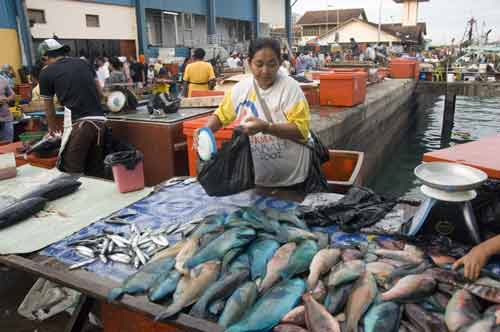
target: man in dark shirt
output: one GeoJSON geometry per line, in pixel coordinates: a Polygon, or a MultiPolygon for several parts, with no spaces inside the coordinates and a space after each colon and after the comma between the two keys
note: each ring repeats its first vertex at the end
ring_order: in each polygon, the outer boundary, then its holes
{"type": "Polygon", "coordinates": [[[145,67],[142,63],[138,62],[135,58],[131,57],[130,60],[130,70],[132,79],[134,83],[142,82],[143,83],[145,81],[144,76],[145,67]]]}
{"type": "Polygon", "coordinates": [[[40,49],[42,55],[46,55],[48,59],[48,66],[43,69],[40,74],[40,95],[44,99],[49,131],[53,133],[62,129],[57,127],[53,98],[56,94],[59,101],[65,108],[65,124],[62,149],[58,163],[58,167],[61,171],[74,174],[85,174],[95,176],[102,176],[104,172],[103,160],[104,156],[105,119],[100,99],[100,86],[95,73],[85,60],[65,56],[69,51],[69,47],[62,45],[54,39],[48,39],[41,44],[40,49]]]}

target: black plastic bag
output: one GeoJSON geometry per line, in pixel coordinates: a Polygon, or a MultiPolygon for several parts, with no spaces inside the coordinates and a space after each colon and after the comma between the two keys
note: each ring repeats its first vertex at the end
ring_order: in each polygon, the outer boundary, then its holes
{"type": "Polygon", "coordinates": [[[234,128],[233,135],[231,141],[223,143],[221,150],[216,154],[214,158],[204,164],[202,169],[198,176],[198,180],[209,196],[225,196],[235,194],[255,187],[255,178],[253,162],[249,138],[248,135],[244,134],[240,128],[234,128]]]}
{"type": "Polygon", "coordinates": [[[131,170],[135,169],[136,165],[143,160],[143,155],[141,151],[135,150],[131,150],[129,151],[125,151],[117,152],[107,155],[104,161],[105,165],[109,167],[120,164],[120,165],[124,165],[126,169],[131,170]]]}
{"type": "Polygon", "coordinates": [[[309,168],[308,175],[304,183],[304,193],[310,194],[308,193],[328,192],[328,182],[322,170],[321,165],[326,162],[330,160],[329,151],[315,134],[311,130],[311,140],[306,145],[311,151],[311,155],[309,168]]]}

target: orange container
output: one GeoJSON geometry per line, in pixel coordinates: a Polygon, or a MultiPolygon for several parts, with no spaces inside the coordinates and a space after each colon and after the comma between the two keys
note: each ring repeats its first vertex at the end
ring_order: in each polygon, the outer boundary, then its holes
{"type": "MultiPolygon", "coordinates": [[[[196,130],[205,126],[207,122],[209,117],[206,116],[183,122],[183,133],[186,137],[188,154],[189,174],[191,176],[197,176],[197,169],[198,157],[197,152],[193,148],[193,137],[196,130]]],[[[230,124],[230,126],[222,128],[214,134],[217,144],[217,148],[220,149],[223,142],[231,140],[233,133],[234,126],[230,124]]]]}
{"type": "Polygon", "coordinates": [[[57,163],[58,158],[57,156],[48,158],[40,158],[33,155],[35,154],[29,154],[27,158],[27,162],[31,165],[37,167],[49,169],[51,169],[55,167],[57,163]]]}
{"type": "Polygon", "coordinates": [[[31,84],[19,84],[17,87],[18,92],[21,97],[22,100],[31,100],[32,94],[32,88],[31,84]]]}
{"type": "Polygon", "coordinates": [[[345,193],[354,185],[361,185],[362,179],[360,175],[364,159],[364,153],[356,151],[336,150],[329,150],[330,160],[322,165],[322,170],[328,182],[329,187],[332,192],[339,193],[345,193]]]}
{"type": "Polygon", "coordinates": [[[413,78],[418,79],[419,73],[419,69],[418,62],[413,60],[408,60],[399,58],[397,59],[392,59],[390,65],[390,74],[392,78],[399,79],[404,79],[413,78]]]}
{"type": "Polygon", "coordinates": [[[224,91],[208,90],[205,91],[201,90],[193,90],[191,93],[191,97],[198,97],[217,96],[224,96],[225,92],[224,91]]]}
{"type": "Polygon", "coordinates": [[[361,104],[365,101],[366,93],[366,81],[368,75],[364,72],[346,72],[344,73],[335,72],[331,73],[328,73],[321,76],[320,91],[320,105],[325,106],[333,106],[350,107],[361,104]]]}
{"type": "Polygon", "coordinates": [[[302,86],[302,90],[308,102],[309,106],[319,106],[320,102],[320,96],[319,98],[320,91],[319,87],[306,86],[302,86]]]}

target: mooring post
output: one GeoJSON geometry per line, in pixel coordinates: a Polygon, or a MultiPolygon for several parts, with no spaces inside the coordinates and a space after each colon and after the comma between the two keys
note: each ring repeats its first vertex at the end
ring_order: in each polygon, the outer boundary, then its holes
{"type": "Polygon", "coordinates": [[[447,91],[445,98],[445,104],[443,118],[441,138],[441,148],[448,147],[451,140],[451,136],[454,123],[454,119],[456,103],[456,92],[447,91]]]}

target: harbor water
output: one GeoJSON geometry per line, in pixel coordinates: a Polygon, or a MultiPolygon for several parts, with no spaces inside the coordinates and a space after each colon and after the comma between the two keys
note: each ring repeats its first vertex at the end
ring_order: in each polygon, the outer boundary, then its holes
{"type": "MultiPolygon", "coordinates": [[[[384,162],[377,175],[366,184],[371,188],[380,193],[391,193],[412,198],[423,198],[419,188],[420,184],[413,173],[414,168],[420,164],[424,153],[441,149],[441,130],[444,107],[444,97],[428,97],[433,100],[427,100],[425,106],[421,104],[414,117],[406,134],[400,142],[395,142],[395,147],[390,156],[384,157],[384,162]]],[[[454,126],[450,143],[443,147],[465,143],[494,135],[500,135],[500,98],[461,97],[457,96],[454,126]]]]}

